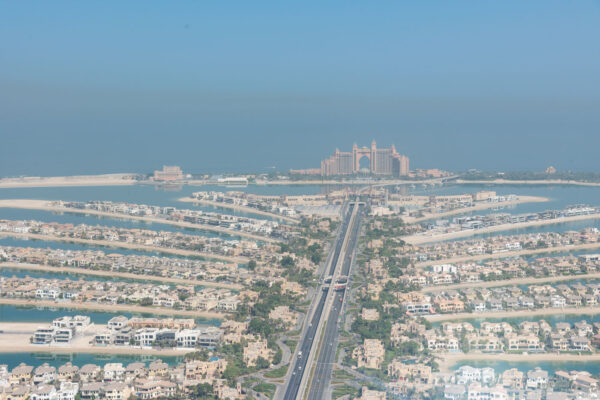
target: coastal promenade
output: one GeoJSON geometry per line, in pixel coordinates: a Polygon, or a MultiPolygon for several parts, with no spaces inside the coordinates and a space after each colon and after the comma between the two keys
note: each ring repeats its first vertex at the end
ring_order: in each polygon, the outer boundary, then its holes
{"type": "Polygon", "coordinates": [[[2,333],[0,336],[0,353],[36,353],[36,352],[69,354],[73,353],[102,354],[143,355],[181,356],[187,353],[196,351],[193,349],[168,349],[146,348],[131,346],[94,346],[91,342],[95,334],[106,329],[106,325],[93,324],[86,328],[83,334],[77,335],[68,345],[60,344],[34,344],[30,343],[30,339],[38,328],[45,324],[34,322],[35,323],[0,322],[0,329],[2,333]]]}
{"type": "Polygon", "coordinates": [[[72,208],[50,205],[48,201],[31,199],[10,199],[8,200],[0,200],[0,208],[5,208],[26,209],[80,214],[101,216],[118,219],[126,219],[175,226],[219,233],[236,237],[243,237],[257,241],[275,243],[278,241],[268,237],[231,229],[210,225],[185,222],[145,216],[137,216],[126,214],[108,212],[93,210],[72,208]]]}
{"type": "Polygon", "coordinates": [[[0,237],[9,237],[29,239],[34,239],[47,241],[73,243],[109,247],[160,253],[182,256],[205,258],[237,263],[245,263],[249,262],[249,258],[240,256],[229,256],[197,251],[145,245],[116,241],[87,239],[28,233],[4,232],[0,232],[0,237]]]}
{"type": "Polygon", "coordinates": [[[415,245],[453,239],[475,236],[481,234],[500,232],[510,230],[521,229],[566,223],[578,221],[582,221],[600,219],[600,213],[555,218],[551,219],[523,222],[511,224],[506,224],[496,225],[478,229],[469,229],[448,233],[432,235],[420,234],[403,237],[404,242],[415,245]]]}
{"type": "Polygon", "coordinates": [[[200,199],[196,199],[191,197],[182,197],[177,200],[181,202],[186,202],[194,204],[206,205],[219,208],[225,208],[246,213],[264,216],[296,224],[300,221],[297,219],[274,213],[260,210],[251,207],[239,205],[213,201],[200,199]]]}
{"type": "Polygon", "coordinates": [[[449,321],[475,319],[490,319],[513,318],[530,317],[550,315],[595,315],[600,314],[600,306],[594,306],[592,307],[575,307],[553,308],[545,308],[533,310],[498,311],[475,312],[471,313],[467,312],[448,314],[443,314],[425,315],[424,318],[431,322],[449,321]]]}
{"type": "Polygon", "coordinates": [[[528,249],[513,251],[507,251],[490,254],[483,254],[445,258],[444,259],[432,260],[416,263],[414,267],[421,268],[433,265],[455,263],[459,262],[476,261],[520,256],[551,253],[562,252],[567,252],[591,250],[600,248],[600,242],[595,243],[590,243],[575,245],[570,245],[544,248],[528,249]]]}
{"type": "MultiPolygon", "coordinates": [[[[461,208],[445,212],[433,214],[424,212],[425,216],[416,218],[403,216],[402,219],[404,223],[416,223],[428,220],[447,217],[457,215],[500,207],[500,208],[528,203],[546,202],[550,200],[544,197],[534,196],[519,196],[517,200],[509,201],[498,203],[490,203],[486,202],[477,204],[472,207],[461,208]]],[[[389,204],[394,204],[394,202],[390,200],[389,204]]]]}
{"type": "Polygon", "coordinates": [[[227,314],[215,312],[203,311],[180,310],[169,308],[149,306],[124,305],[118,304],[83,303],[69,302],[66,301],[58,302],[47,300],[23,299],[2,297],[0,300],[0,305],[28,306],[37,307],[61,308],[96,311],[114,313],[134,313],[160,315],[179,316],[213,319],[227,319],[227,314]]]}
{"type": "Polygon", "coordinates": [[[498,287],[520,285],[524,285],[544,283],[551,283],[565,281],[592,279],[600,279],[600,273],[588,273],[590,274],[566,275],[542,277],[519,278],[504,280],[485,281],[477,282],[468,282],[445,285],[441,285],[422,287],[421,292],[430,293],[442,291],[463,289],[468,288],[481,288],[498,287]]]}
{"type": "Polygon", "coordinates": [[[168,283],[187,285],[203,286],[207,287],[224,288],[234,290],[240,290],[244,287],[239,284],[190,279],[138,274],[105,270],[98,270],[75,267],[54,266],[24,263],[19,263],[5,262],[0,264],[0,269],[5,268],[36,271],[55,273],[60,273],[77,274],[102,277],[111,278],[117,278],[168,283]]]}

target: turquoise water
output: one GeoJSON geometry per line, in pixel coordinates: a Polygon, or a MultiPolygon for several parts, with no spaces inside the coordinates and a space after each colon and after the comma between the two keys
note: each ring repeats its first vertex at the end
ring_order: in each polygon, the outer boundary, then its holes
{"type": "Polygon", "coordinates": [[[240,237],[233,235],[229,235],[196,229],[188,228],[182,228],[164,223],[158,223],[102,216],[81,214],[77,213],[62,213],[40,210],[31,210],[11,208],[0,208],[0,219],[19,220],[35,220],[45,222],[55,222],[65,224],[72,224],[77,225],[81,224],[114,227],[128,229],[150,229],[174,232],[182,232],[188,234],[194,234],[209,237],[220,237],[229,240],[240,237]]]}
{"type": "MultiPolygon", "coordinates": [[[[179,202],[178,198],[187,196],[196,191],[227,191],[232,190],[271,195],[293,194],[316,194],[339,189],[339,186],[303,186],[289,185],[259,186],[253,185],[243,188],[228,188],[217,186],[184,186],[178,191],[165,190],[145,185],[130,186],[0,189],[0,199],[23,198],[82,201],[95,200],[118,201],[214,211],[215,208],[179,202]]],[[[551,198],[549,202],[524,204],[498,211],[490,210],[482,211],[478,214],[497,212],[524,213],[563,208],[568,205],[579,204],[600,205],[600,188],[567,186],[529,186],[451,185],[439,188],[403,188],[406,192],[417,195],[470,193],[482,190],[494,190],[501,195],[511,194],[540,196],[551,198]]],[[[210,236],[215,234],[179,228],[163,224],[156,224],[122,219],[88,216],[77,214],[55,214],[43,211],[10,209],[0,209],[0,219],[32,219],[65,223],[116,226],[126,228],[144,228],[177,231],[210,236]]],[[[61,355],[26,353],[8,354],[0,354],[0,364],[9,364],[10,369],[23,361],[34,366],[46,362],[57,366],[69,361],[77,365],[89,363],[104,364],[108,362],[121,362],[125,364],[142,359],[149,360],[157,357],[91,355],[87,354],[61,355]]],[[[49,322],[60,316],[83,314],[90,316],[94,323],[104,324],[117,314],[108,312],[94,312],[78,310],[7,306],[0,306],[0,321],[13,322],[49,322]]],[[[537,363],[510,363],[499,361],[482,361],[457,364],[454,368],[467,364],[477,366],[492,366],[498,373],[513,367],[526,370],[539,366],[550,371],[558,369],[584,369],[596,374],[600,372],[600,363],[553,362],[537,363]]],[[[81,250],[95,248],[108,252],[127,254],[151,255],[151,253],[57,242],[27,241],[6,238],[0,240],[0,245],[81,250]]],[[[517,324],[525,320],[533,321],[543,319],[553,325],[558,322],[576,322],[584,319],[591,323],[600,321],[600,315],[554,315],[533,317],[504,319],[485,318],[489,321],[506,320],[517,324]]],[[[578,230],[590,226],[600,227],[600,220],[578,222],[502,232],[503,235],[531,232],[578,230]]],[[[30,271],[2,270],[0,276],[27,275],[34,277],[80,277],[72,274],[39,273],[30,271]]],[[[218,326],[221,321],[198,319],[199,323],[218,326]]],[[[159,357],[171,364],[180,361],[177,357],[159,357]]],[[[224,208],[217,208],[218,212],[247,215],[224,208]]],[[[468,321],[478,327],[484,318],[474,318],[468,321]]],[[[577,252],[577,254],[594,253],[599,251],[577,252]]],[[[85,279],[104,279],[85,276],[85,279]]],[[[122,314],[129,317],[134,316],[130,313],[122,314]]],[[[265,218],[255,215],[248,215],[257,218],[265,218]]]]}
{"type": "MultiPolygon", "coordinates": [[[[165,285],[173,287],[177,285],[177,284],[166,282],[152,281],[148,281],[142,278],[137,279],[114,277],[110,277],[91,275],[69,272],[49,272],[16,268],[4,267],[0,267],[0,277],[13,278],[11,277],[23,278],[27,277],[37,279],[55,279],[64,280],[68,279],[73,280],[98,281],[103,282],[107,281],[128,282],[141,282],[159,285],[165,285]]],[[[196,290],[200,290],[204,286],[195,286],[196,290]]]]}
{"type": "MultiPolygon", "coordinates": [[[[567,185],[544,186],[538,185],[451,185],[424,189],[418,187],[410,190],[410,194],[419,195],[452,195],[470,193],[474,193],[478,191],[495,191],[499,195],[506,195],[510,194],[545,197],[550,200],[546,202],[519,204],[497,210],[490,209],[467,213],[460,215],[484,215],[492,213],[505,213],[516,214],[540,212],[545,210],[560,209],[570,205],[583,204],[594,206],[600,205],[600,187],[591,187],[567,185]]],[[[522,234],[546,232],[563,232],[571,230],[577,231],[590,227],[600,228],[600,219],[580,221],[517,229],[512,229],[500,232],[484,233],[462,238],[448,239],[443,241],[456,241],[489,237],[501,235],[506,236],[522,234]]],[[[443,219],[451,220],[454,216],[443,219]]]]}
{"type": "Polygon", "coordinates": [[[494,368],[496,375],[500,374],[509,369],[516,368],[523,372],[539,367],[551,373],[559,370],[574,371],[572,370],[583,371],[587,371],[594,375],[600,374],[600,363],[592,361],[579,362],[577,361],[560,361],[560,355],[556,355],[557,361],[514,362],[491,360],[463,361],[458,362],[451,367],[452,370],[456,370],[462,366],[467,365],[478,368],[489,367],[494,368]]]}
{"type": "MultiPolygon", "coordinates": [[[[510,209],[510,213],[528,213],[538,212],[550,209],[561,209],[569,205],[579,204],[600,205],[600,187],[593,187],[566,185],[550,185],[546,186],[540,185],[461,185],[449,184],[451,185],[441,187],[431,188],[425,190],[419,188],[410,190],[410,194],[421,195],[427,195],[431,194],[440,195],[452,195],[468,193],[472,193],[483,190],[488,191],[494,191],[499,195],[506,195],[511,194],[544,197],[550,199],[547,202],[519,204],[510,209]]],[[[471,215],[475,215],[499,212],[489,209],[471,213],[471,215]]]]}
{"type": "Polygon", "coordinates": [[[600,253],[600,248],[595,249],[567,252],[542,253],[537,254],[528,256],[521,257],[526,260],[531,261],[535,260],[539,258],[548,257],[553,257],[566,256],[570,255],[577,256],[585,254],[595,254],[600,253]]]}
{"type": "MultiPolygon", "coordinates": [[[[478,329],[482,322],[506,322],[518,325],[522,322],[527,321],[537,321],[544,320],[554,327],[558,322],[567,322],[571,324],[584,320],[590,323],[600,322],[600,314],[591,315],[585,314],[568,314],[546,315],[523,317],[495,318],[493,317],[493,313],[488,313],[480,317],[475,317],[461,320],[461,322],[468,322],[478,329]]],[[[431,324],[435,327],[439,327],[444,322],[436,322],[431,324]]]]}
{"type": "Polygon", "coordinates": [[[155,252],[146,252],[127,249],[95,245],[90,245],[73,243],[56,241],[57,242],[34,239],[17,238],[7,237],[0,237],[0,246],[26,247],[41,248],[60,249],[81,251],[90,250],[100,250],[108,254],[113,253],[132,255],[132,254],[137,255],[169,257],[180,257],[176,255],[155,252]]]}
{"type": "MultiPolygon", "coordinates": [[[[292,195],[325,193],[341,188],[341,185],[250,185],[246,187],[227,188],[222,186],[209,185],[203,186],[184,186],[178,191],[165,190],[149,185],[135,185],[131,186],[81,187],[35,188],[0,188],[0,199],[16,199],[25,198],[49,200],[63,200],[80,201],[99,200],[118,201],[184,208],[191,206],[191,203],[183,203],[176,200],[179,198],[189,196],[194,192],[201,191],[239,191],[267,195],[292,195]]],[[[512,194],[548,197],[550,201],[542,203],[532,203],[517,205],[514,209],[515,213],[537,212],[549,209],[555,209],[574,204],[588,204],[593,205],[600,201],[600,187],[583,187],[567,185],[553,185],[549,186],[531,185],[457,185],[451,184],[446,186],[424,189],[420,187],[413,188],[407,187],[402,188],[407,194],[422,195],[446,195],[471,193],[483,190],[494,190],[500,195],[512,194]]],[[[487,209],[481,213],[494,212],[487,209]]],[[[207,211],[213,207],[206,207],[207,211]]]]}
{"type": "Polygon", "coordinates": [[[160,359],[171,366],[183,362],[183,356],[163,356],[129,355],[88,354],[72,354],[32,353],[26,352],[24,353],[0,353],[0,364],[7,364],[9,369],[16,367],[22,362],[32,366],[37,366],[47,362],[50,366],[58,367],[68,362],[79,367],[91,363],[101,366],[108,363],[122,363],[126,365],[133,362],[144,362],[149,363],[155,360],[160,359]]]}
{"type": "MultiPolygon", "coordinates": [[[[107,324],[110,319],[118,315],[123,315],[129,318],[134,317],[152,317],[165,318],[165,316],[148,313],[135,313],[121,312],[117,313],[86,310],[75,310],[67,308],[50,307],[17,306],[11,305],[0,305],[0,322],[36,322],[49,323],[53,320],[62,316],[84,315],[89,316],[92,322],[98,324],[107,324]]],[[[203,325],[220,326],[222,320],[216,319],[195,318],[196,323],[203,325]]]]}
{"type": "Polygon", "coordinates": [[[91,250],[98,250],[102,251],[106,254],[117,253],[115,254],[150,256],[155,256],[173,258],[180,258],[206,260],[211,260],[210,257],[200,257],[182,256],[174,254],[151,251],[142,251],[106,246],[81,244],[57,241],[57,242],[23,238],[0,237],[0,246],[23,247],[59,249],[80,251],[91,250]]]}
{"type": "Polygon", "coordinates": [[[572,221],[571,222],[546,225],[534,227],[530,227],[515,229],[510,229],[497,232],[485,233],[477,234],[465,237],[442,240],[439,241],[457,241],[492,237],[501,235],[506,236],[526,234],[534,233],[553,232],[562,233],[568,231],[580,231],[586,228],[596,228],[600,229],[600,219],[592,219],[588,220],[572,221]]]}
{"type": "MultiPolygon", "coordinates": [[[[95,281],[104,282],[108,281],[117,282],[140,282],[173,287],[178,285],[174,283],[153,281],[148,281],[142,278],[138,279],[99,276],[67,272],[51,272],[5,267],[0,267],[0,277],[12,278],[14,277],[19,278],[48,279],[52,279],[67,280],[65,279],[76,280],[95,281]]],[[[195,291],[200,291],[206,287],[197,285],[194,287],[195,291]]],[[[236,293],[239,291],[231,291],[236,293]]]]}
{"type": "Polygon", "coordinates": [[[192,204],[178,202],[178,198],[190,196],[193,192],[204,191],[216,191],[220,192],[235,191],[266,195],[280,195],[284,194],[293,195],[322,193],[338,188],[318,185],[276,185],[268,186],[250,185],[246,187],[229,188],[222,186],[211,185],[199,186],[182,186],[180,190],[166,190],[150,185],[134,185],[130,186],[79,187],[33,188],[0,188],[0,199],[22,199],[27,198],[32,199],[55,200],[86,201],[94,200],[126,202],[185,208],[192,204]]]}
{"type": "Polygon", "coordinates": [[[135,280],[110,277],[105,277],[92,275],[80,274],[69,272],[49,272],[6,267],[0,267],[0,277],[13,278],[11,277],[23,278],[27,277],[37,279],[57,279],[64,280],[68,279],[73,280],[78,280],[80,279],[88,281],[111,281],[132,282],[135,280]]]}
{"type": "MultiPolygon", "coordinates": [[[[325,186],[313,185],[309,186],[287,185],[259,186],[255,185],[239,188],[229,188],[211,185],[203,186],[182,186],[180,190],[174,191],[148,185],[134,185],[130,186],[83,187],[35,188],[0,188],[0,199],[24,199],[22,198],[50,200],[86,201],[95,200],[124,202],[193,209],[235,215],[252,217],[258,219],[271,219],[271,218],[251,213],[247,213],[220,207],[202,206],[178,201],[179,197],[190,197],[194,191],[219,191],[224,192],[233,190],[266,195],[297,194],[317,194],[331,189],[325,186]]],[[[239,236],[222,234],[194,229],[177,227],[166,224],[133,221],[121,218],[102,217],[72,213],[57,213],[40,210],[29,210],[0,208],[0,219],[32,219],[47,222],[52,222],[112,226],[130,229],[143,228],[190,233],[210,237],[221,237],[225,239],[239,239],[239,236]]]]}

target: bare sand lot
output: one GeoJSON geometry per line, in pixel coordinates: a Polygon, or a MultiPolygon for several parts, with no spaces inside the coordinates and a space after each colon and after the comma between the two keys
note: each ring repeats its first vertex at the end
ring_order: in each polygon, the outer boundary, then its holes
{"type": "Polygon", "coordinates": [[[460,256],[436,260],[432,260],[416,263],[415,266],[419,268],[435,265],[471,261],[478,261],[482,260],[503,258],[520,256],[561,252],[569,252],[585,250],[591,250],[600,248],[600,242],[596,243],[589,243],[577,245],[572,245],[553,247],[549,248],[529,249],[514,251],[508,251],[489,254],[472,255],[460,256]]]}
{"type": "Polygon", "coordinates": [[[183,197],[178,199],[177,201],[210,206],[215,207],[225,208],[246,213],[260,215],[269,217],[292,223],[297,223],[300,221],[298,219],[285,216],[278,214],[255,209],[255,208],[239,205],[225,203],[206,200],[201,200],[190,197],[183,197]]]}
{"type": "Polygon", "coordinates": [[[451,366],[462,361],[495,361],[520,362],[527,362],[531,363],[548,361],[555,362],[596,362],[600,361],[600,354],[587,354],[583,355],[573,354],[542,353],[528,354],[493,354],[471,353],[466,354],[458,353],[447,353],[440,356],[439,366],[441,372],[448,372],[451,366]]]}
{"type": "Polygon", "coordinates": [[[48,300],[20,299],[10,298],[0,298],[0,305],[30,306],[35,307],[67,308],[72,309],[97,311],[113,313],[124,313],[122,312],[134,313],[191,317],[213,319],[226,319],[227,315],[223,313],[204,311],[200,311],[180,310],[168,308],[148,306],[148,307],[134,305],[116,304],[87,303],[66,302],[68,301],[56,302],[48,300]]]}
{"type": "Polygon", "coordinates": [[[144,216],[144,217],[125,214],[106,212],[94,210],[82,210],[71,208],[49,205],[49,202],[44,200],[24,199],[7,199],[5,200],[0,200],[0,208],[30,209],[48,211],[103,216],[113,218],[135,220],[168,225],[214,232],[235,236],[243,237],[254,240],[274,243],[276,240],[271,238],[231,229],[211,225],[190,223],[179,221],[172,221],[165,219],[144,216]]]}
{"type": "Polygon", "coordinates": [[[0,232],[0,237],[9,237],[61,242],[83,244],[143,251],[177,255],[205,258],[237,263],[246,263],[250,260],[246,257],[238,256],[228,256],[211,253],[187,250],[161,247],[115,241],[74,238],[50,235],[26,233],[4,232],[0,232]]]}
{"type": "Polygon", "coordinates": [[[0,188],[20,188],[43,187],[58,187],[81,186],[106,186],[129,185],[133,185],[139,182],[133,177],[137,174],[129,173],[121,173],[119,174],[87,175],[73,176],[41,177],[32,177],[4,178],[0,179],[0,188]]]}
{"type": "Polygon", "coordinates": [[[535,278],[536,277],[489,281],[475,282],[469,282],[446,285],[427,286],[421,289],[422,292],[434,292],[470,288],[483,288],[509,286],[531,284],[548,283],[564,281],[590,279],[600,279],[600,273],[588,273],[590,274],[568,275],[552,276],[535,278]]]}
{"type": "Polygon", "coordinates": [[[468,313],[468,312],[449,314],[437,314],[424,316],[424,318],[431,322],[449,321],[484,318],[490,319],[513,318],[531,317],[549,315],[593,315],[600,314],[600,306],[594,307],[576,307],[554,308],[550,308],[531,310],[501,311],[492,311],[468,313]]]}
{"type": "Polygon", "coordinates": [[[95,334],[107,328],[106,325],[91,324],[83,333],[75,336],[71,343],[67,344],[34,344],[30,343],[30,339],[38,327],[49,325],[46,323],[24,323],[0,322],[0,353],[41,352],[64,353],[83,353],[106,354],[129,354],[133,355],[137,354],[175,356],[182,355],[195,350],[191,349],[167,349],[163,350],[150,348],[114,346],[93,346],[92,341],[95,334]]]}
{"type": "Polygon", "coordinates": [[[483,234],[518,229],[558,224],[579,221],[600,219],[600,213],[594,213],[596,214],[583,215],[557,218],[546,220],[531,221],[511,224],[504,224],[487,227],[479,229],[468,229],[455,232],[431,235],[421,234],[407,236],[402,238],[406,242],[414,245],[467,237],[483,234]]]}
{"type": "Polygon", "coordinates": [[[440,218],[444,218],[449,216],[463,214],[471,212],[501,207],[511,206],[521,204],[539,202],[546,202],[550,200],[544,197],[534,196],[518,196],[517,200],[498,203],[484,203],[476,204],[474,207],[462,208],[446,212],[434,214],[425,212],[423,217],[416,218],[412,217],[402,217],[403,222],[410,224],[432,219],[440,218]]]}
{"type": "Polygon", "coordinates": [[[27,270],[48,272],[69,273],[94,276],[108,277],[130,279],[148,281],[164,282],[169,283],[190,285],[223,288],[235,290],[240,290],[244,287],[239,284],[180,278],[175,278],[151,275],[146,275],[123,272],[87,269],[75,267],[60,267],[45,265],[22,263],[5,262],[0,264],[0,268],[6,268],[27,270]]]}

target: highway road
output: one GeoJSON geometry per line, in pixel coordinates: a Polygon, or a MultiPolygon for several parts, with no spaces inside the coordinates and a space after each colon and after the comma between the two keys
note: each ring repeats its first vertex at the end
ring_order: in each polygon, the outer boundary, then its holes
{"type": "MultiPolygon", "coordinates": [[[[340,323],[340,316],[343,308],[345,292],[348,289],[344,288],[335,292],[333,304],[326,319],[326,326],[324,335],[321,343],[316,366],[309,390],[308,400],[318,400],[326,398],[330,398],[330,384],[333,365],[335,362],[340,323]]],[[[343,255],[343,261],[341,275],[349,277],[350,271],[358,241],[361,215],[360,210],[356,216],[350,229],[350,237],[343,255]]]]}
{"type": "MultiPolygon", "coordinates": [[[[306,327],[296,354],[291,364],[292,370],[288,376],[288,380],[283,399],[288,400],[294,400],[298,397],[302,379],[307,368],[307,364],[322,316],[325,307],[329,292],[329,285],[324,284],[322,280],[319,286],[319,290],[314,300],[318,299],[314,307],[314,311],[309,323],[308,327],[306,327]]],[[[333,253],[330,257],[330,262],[326,271],[325,276],[334,274],[348,231],[348,226],[354,209],[354,205],[350,204],[344,217],[336,243],[332,248],[333,253]]]]}

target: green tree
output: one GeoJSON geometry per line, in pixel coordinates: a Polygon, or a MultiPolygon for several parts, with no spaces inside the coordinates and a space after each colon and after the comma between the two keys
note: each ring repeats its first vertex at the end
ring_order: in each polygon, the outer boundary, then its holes
{"type": "Polygon", "coordinates": [[[267,360],[259,356],[256,362],[256,367],[259,369],[264,369],[269,367],[270,366],[270,362],[267,360]]]}
{"type": "Polygon", "coordinates": [[[145,297],[147,298],[143,298],[140,302],[140,305],[145,306],[149,306],[153,305],[153,299],[148,297],[145,297]]]}
{"type": "Polygon", "coordinates": [[[214,398],[214,394],[212,385],[208,383],[201,383],[203,384],[199,384],[192,387],[192,394],[194,398],[201,399],[210,399],[214,398]]]}
{"type": "Polygon", "coordinates": [[[282,353],[281,349],[278,348],[273,358],[273,364],[278,364],[281,362],[282,358],[282,353]]]}
{"type": "Polygon", "coordinates": [[[294,266],[295,264],[295,263],[292,257],[288,256],[284,256],[281,260],[281,266],[284,268],[289,268],[294,266]]]}

